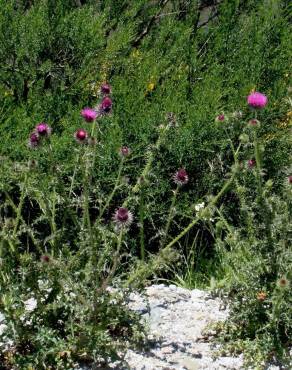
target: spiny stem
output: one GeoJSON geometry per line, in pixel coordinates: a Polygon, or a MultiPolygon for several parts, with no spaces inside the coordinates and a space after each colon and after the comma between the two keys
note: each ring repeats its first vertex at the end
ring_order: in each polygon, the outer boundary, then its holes
{"type": "MultiPolygon", "coordinates": [[[[156,151],[152,150],[149,156],[145,166],[136,184],[133,189],[132,188],[133,193],[137,193],[140,190],[141,186],[141,178],[143,182],[148,176],[152,166],[155,156],[155,152],[156,151]]],[[[167,130],[167,127],[164,127],[161,132],[158,138],[154,147],[157,151],[159,149],[162,142],[164,138],[165,134],[167,130]]],[[[128,200],[127,200],[124,205],[126,205],[128,200]]]]}
{"type": "Polygon", "coordinates": [[[144,231],[144,197],[143,190],[140,194],[139,211],[139,221],[140,225],[139,229],[140,241],[140,257],[143,262],[145,259],[145,250],[144,231]]]}
{"type": "Polygon", "coordinates": [[[20,200],[17,208],[17,212],[15,224],[13,232],[13,239],[15,238],[19,224],[21,218],[21,214],[24,201],[25,197],[26,188],[28,177],[28,172],[26,172],[25,175],[25,177],[21,192],[20,200]]]}
{"type": "Polygon", "coordinates": [[[101,219],[106,209],[109,207],[110,203],[116,192],[119,187],[121,175],[123,167],[124,161],[124,157],[122,157],[119,167],[119,168],[115,184],[113,189],[107,200],[107,201],[103,208],[101,209],[99,217],[99,221],[101,219]]]}
{"type": "Polygon", "coordinates": [[[216,211],[220,217],[220,218],[223,222],[225,226],[229,233],[230,234],[232,234],[233,231],[230,226],[228,222],[221,211],[218,207],[216,207],[216,211]]]}
{"type": "Polygon", "coordinates": [[[270,246],[273,242],[272,238],[271,223],[271,213],[265,201],[263,192],[262,183],[262,179],[261,174],[262,170],[261,155],[256,131],[254,131],[254,146],[256,162],[256,177],[258,185],[258,191],[259,195],[258,197],[259,207],[263,210],[262,215],[263,213],[263,220],[265,224],[267,235],[267,239],[270,246]]]}
{"type": "Polygon", "coordinates": [[[166,226],[163,237],[161,241],[161,246],[163,247],[167,239],[168,234],[170,226],[171,223],[174,215],[174,208],[177,197],[177,195],[179,190],[179,186],[178,184],[174,192],[173,193],[172,201],[171,204],[167,221],[166,226]]]}
{"type": "Polygon", "coordinates": [[[95,121],[92,122],[91,131],[91,137],[95,136],[94,135],[95,129],[95,121]]]}
{"type": "Polygon", "coordinates": [[[56,212],[56,189],[54,184],[53,191],[53,201],[51,215],[51,220],[50,222],[51,226],[51,230],[53,235],[52,244],[54,248],[55,246],[55,240],[57,232],[57,228],[55,220],[56,212]]]}
{"type": "Polygon", "coordinates": [[[69,198],[70,198],[73,191],[73,188],[76,175],[79,162],[80,158],[80,153],[78,150],[78,154],[77,152],[75,163],[74,170],[71,180],[70,188],[69,193],[69,198]]]}
{"type": "Polygon", "coordinates": [[[258,184],[260,195],[261,198],[262,196],[262,189],[261,172],[261,159],[259,147],[257,137],[256,132],[254,132],[254,144],[256,163],[256,170],[257,168],[256,175],[258,184]]]}
{"type": "MultiPolygon", "coordinates": [[[[84,190],[84,194],[83,192],[84,198],[84,214],[83,223],[84,229],[86,226],[86,222],[88,228],[90,232],[90,238],[92,238],[91,231],[91,224],[89,210],[89,189],[91,180],[90,177],[90,171],[92,168],[92,166],[90,166],[89,156],[90,152],[90,148],[86,147],[85,154],[84,152],[85,160],[85,171],[83,184],[84,190]]],[[[94,134],[95,128],[95,121],[93,121],[91,127],[91,136],[95,135],[94,134]]]]}
{"type": "Polygon", "coordinates": [[[117,243],[117,248],[113,258],[113,264],[111,269],[108,275],[102,284],[101,291],[103,291],[107,287],[115,273],[118,264],[121,246],[122,246],[122,242],[124,231],[124,230],[122,227],[118,236],[117,243]]]}
{"type": "MultiPolygon", "coordinates": [[[[27,227],[29,236],[31,237],[31,239],[38,251],[41,251],[37,242],[35,238],[34,237],[33,233],[21,215],[20,216],[20,221],[27,227]]],[[[4,191],[4,193],[8,201],[15,212],[16,214],[17,212],[17,207],[13,201],[10,196],[7,192],[8,191],[4,191]]]]}

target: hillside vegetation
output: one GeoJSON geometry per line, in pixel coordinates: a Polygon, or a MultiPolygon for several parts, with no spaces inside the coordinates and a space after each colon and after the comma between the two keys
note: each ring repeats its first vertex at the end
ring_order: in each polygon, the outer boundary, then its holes
{"type": "Polygon", "coordinates": [[[54,0],[0,0],[0,227],[0,312],[6,317],[0,339],[0,364],[4,369],[73,369],[76,363],[118,359],[127,345],[142,346],[146,336],[137,315],[127,309],[126,303],[130,292],[155,280],[164,279],[186,287],[206,287],[228,296],[231,307],[231,319],[217,329],[228,350],[234,353],[245,352],[246,364],[262,369],[267,361],[276,358],[285,362],[291,341],[291,224],[291,122],[292,112],[291,55],[291,3],[287,0],[54,0]]]}

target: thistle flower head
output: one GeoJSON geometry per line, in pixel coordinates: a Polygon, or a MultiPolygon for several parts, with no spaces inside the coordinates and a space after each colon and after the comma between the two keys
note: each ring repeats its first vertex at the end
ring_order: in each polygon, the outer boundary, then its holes
{"type": "Polygon", "coordinates": [[[247,164],[249,168],[253,168],[256,164],[256,163],[255,159],[249,159],[247,162],[247,164]]]}
{"type": "Polygon", "coordinates": [[[101,93],[105,95],[111,94],[111,86],[107,83],[105,83],[101,85],[101,93]]]}
{"type": "Polygon", "coordinates": [[[170,127],[177,127],[177,119],[176,115],[172,112],[168,112],[167,114],[166,112],[166,120],[167,120],[170,127]]]}
{"type": "Polygon", "coordinates": [[[33,149],[39,146],[40,144],[40,139],[39,135],[35,132],[32,132],[29,137],[28,144],[29,147],[33,149]]]}
{"type": "Polygon", "coordinates": [[[88,135],[86,130],[82,129],[78,129],[75,133],[74,136],[77,142],[81,144],[86,143],[87,141],[87,139],[88,135]]]}
{"type": "Polygon", "coordinates": [[[106,97],[104,97],[101,103],[100,108],[103,113],[109,113],[111,111],[112,107],[112,102],[111,97],[110,99],[107,95],[106,97]]]}
{"type": "Polygon", "coordinates": [[[32,159],[28,161],[28,168],[32,170],[36,168],[38,166],[38,162],[34,159],[32,159]]]}
{"type": "Polygon", "coordinates": [[[292,184],[292,176],[291,174],[288,178],[288,183],[291,184],[292,184]]]}
{"type": "Polygon", "coordinates": [[[261,291],[262,292],[258,292],[256,298],[257,296],[257,300],[261,302],[262,302],[266,299],[267,295],[265,292],[261,291]]]}
{"type": "Polygon", "coordinates": [[[50,136],[51,132],[51,127],[47,124],[43,122],[41,122],[35,127],[35,131],[38,135],[42,137],[46,137],[50,136]]]}
{"type": "Polygon", "coordinates": [[[254,92],[247,96],[247,102],[249,106],[256,109],[260,109],[264,108],[267,104],[268,100],[266,96],[263,94],[259,92],[254,92]]]}
{"type": "Polygon", "coordinates": [[[225,121],[225,115],[224,114],[220,114],[216,117],[216,121],[218,122],[222,122],[225,121]]]}
{"type": "Polygon", "coordinates": [[[49,263],[50,261],[50,257],[47,255],[42,255],[41,257],[41,261],[45,263],[49,263]]]}
{"type": "Polygon", "coordinates": [[[117,226],[118,228],[125,227],[129,227],[133,220],[133,215],[127,208],[121,207],[120,206],[115,212],[113,216],[113,220],[117,226]]]}
{"type": "Polygon", "coordinates": [[[81,116],[85,119],[86,122],[92,122],[96,119],[97,115],[97,113],[96,111],[92,109],[87,107],[88,108],[84,108],[81,112],[81,116]]]}
{"type": "Polygon", "coordinates": [[[250,139],[248,135],[244,133],[239,136],[239,140],[243,143],[246,144],[248,143],[250,139]]]}
{"type": "Polygon", "coordinates": [[[181,168],[173,175],[173,178],[174,182],[178,185],[184,185],[188,183],[189,179],[188,175],[185,169],[181,168]]]}
{"type": "Polygon", "coordinates": [[[259,126],[260,124],[260,123],[257,119],[253,118],[255,119],[248,120],[250,121],[248,122],[250,126],[259,126]]]}
{"type": "Polygon", "coordinates": [[[278,287],[282,288],[283,289],[288,288],[289,286],[289,282],[287,278],[285,277],[281,277],[277,282],[278,287]]]}
{"type": "Polygon", "coordinates": [[[130,148],[126,146],[122,146],[119,151],[119,152],[122,157],[127,157],[131,154],[131,150],[130,148]]]}

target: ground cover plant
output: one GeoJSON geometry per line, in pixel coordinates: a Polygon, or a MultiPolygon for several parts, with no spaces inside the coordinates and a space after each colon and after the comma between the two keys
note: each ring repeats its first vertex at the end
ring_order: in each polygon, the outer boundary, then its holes
{"type": "Polygon", "coordinates": [[[291,245],[290,241],[291,183],[289,127],[291,120],[291,79],[290,6],[288,1],[137,1],[129,3],[125,1],[30,1],[16,2],[2,0],[0,10],[1,37],[0,42],[1,148],[0,212],[1,221],[1,292],[0,311],[6,317],[1,358],[4,368],[72,368],[74,363],[118,359],[127,345],[142,345],[144,336],[138,318],[125,307],[129,292],[154,278],[174,280],[186,286],[210,286],[228,292],[231,302],[232,314],[229,323],[221,329],[221,337],[234,344],[227,349],[233,351],[245,350],[247,362],[259,367],[274,356],[285,357],[291,335],[291,320],[289,286],[291,279],[291,245]],[[261,90],[265,95],[252,94],[261,90]],[[118,294],[111,286],[119,287],[118,294]]]}

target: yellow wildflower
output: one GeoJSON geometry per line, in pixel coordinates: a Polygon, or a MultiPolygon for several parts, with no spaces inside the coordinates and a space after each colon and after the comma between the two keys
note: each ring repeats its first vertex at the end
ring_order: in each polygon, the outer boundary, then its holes
{"type": "Polygon", "coordinates": [[[133,58],[138,58],[140,55],[140,51],[138,49],[134,49],[136,50],[133,50],[132,54],[131,54],[133,58]]]}
{"type": "Polygon", "coordinates": [[[153,91],[155,87],[155,83],[154,82],[150,82],[147,87],[147,91],[149,92],[153,91]]]}
{"type": "Polygon", "coordinates": [[[13,91],[9,90],[6,90],[4,93],[5,98],[6,97],[11,96],[13,96],[13,91]]]}
{"type": "Polygon", "coordinates": [[[276,136],[276,134],[274,133],[270,133],[265,136],[265,140],[266,142],[269,141],[273,140],[276,136]]]}

